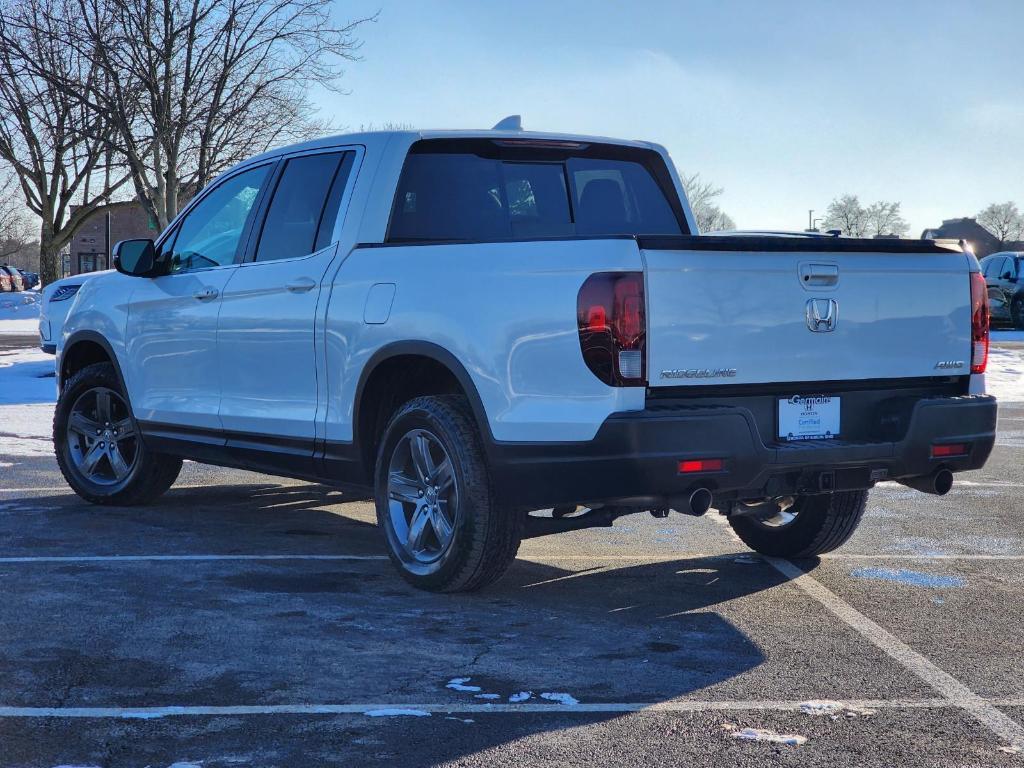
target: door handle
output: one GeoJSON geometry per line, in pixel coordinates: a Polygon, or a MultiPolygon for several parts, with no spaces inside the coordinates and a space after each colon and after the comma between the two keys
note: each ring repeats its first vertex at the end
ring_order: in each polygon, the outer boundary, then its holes
{"type": "Polygon", "coordinates": [[[197,290],[193,294],[194,298],[201,301],[206,301],[214,299],[220,294],[215,287],[207,286],[197,290]]]}
{"type": "Polygon", "coordinates": [[[316,284],[313,280],[307,277],[303,277],[289,282],[284,285],[289,292],[296,293],[302,293],[307,292],[314,288],[316,284]]]}

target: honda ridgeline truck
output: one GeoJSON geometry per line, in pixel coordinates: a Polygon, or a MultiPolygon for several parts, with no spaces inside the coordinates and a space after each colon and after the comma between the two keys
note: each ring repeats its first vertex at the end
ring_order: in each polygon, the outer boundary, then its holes
{"type": "Polygon", "coordinates": [[[401,574],[419,588],[452,591],[480,588],[505,572],[524,537],[610,524],[625,513],[722,513],[743,542],[769,556],[806,557],[830,551],[851,537],[875,483],[894,480],[927,493],[946,493],[956,472],[982,467],[995,443],[996,402],[983,392],[990,326],[985,283],[973,254],[928,241],[700,233],[666,149],[647,142],[525,132],[512,123],[506,130],[400,131],[343,135],[279,149],[239,164],[202,190],[156,240],[121,241],[115,249],[116,271],[83,283],[74,300],[60,339],[54,444],[61,471],[76,493],[95,504],[137,505],[154,500],[174,483],[184,459],[312,480],[372,495],[388,552],[401,574]]]}

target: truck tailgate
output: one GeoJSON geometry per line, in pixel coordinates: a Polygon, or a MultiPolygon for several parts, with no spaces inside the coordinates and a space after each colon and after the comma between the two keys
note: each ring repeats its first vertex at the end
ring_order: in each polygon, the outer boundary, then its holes
{"type": "Polygon", "coordinates": [[[681,387],[720,384],[793,383],[967,375],[970,371],[971,349],[970,262],[974,257],[927,242],[809,238],[701,236],[639,239],[645,265],[648,324],[648,378],[650,387],[681,387]]]}

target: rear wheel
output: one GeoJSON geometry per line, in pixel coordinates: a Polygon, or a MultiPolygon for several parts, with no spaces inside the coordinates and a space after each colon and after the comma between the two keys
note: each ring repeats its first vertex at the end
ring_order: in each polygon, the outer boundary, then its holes
{"type": "Polygon", "coordinates": [[[390,420],[382,438],[376,464],[375,495],[378,522],[385,535],[389,556],[405,579],[420,589],[451,592],[477,590],[497,580],[514,560],[522,536],[519,517],[500,507],[493,494],[483,448],[466,399],[458,396],[419,397],[403,405],[390,420]]]}
{"type": "Polygon", "coordinates": [[[868,491],[847,491],[829,494],[796,496],[792,505],[784,508],[780,505],[762,513],[747,509],[741,510],[747,514],[733,514],[729,516],[730,525],[741,540],[753,549],[766,555],[782,557],[810,557],[826,553],[839,547],[850,538],[860,521],[866,506],[868,491]]]}
{"type": "Polygon", "coordinates": [[[180,471],[182,460],[149,451],[141,439],[128,402],[113,366],[108,363],[97,363],[84,368],[69,379],[63,388],[55,410],[53,437],[58,464],[68,484],[81,497],[93,503],[116,505],[135,505],[148,503],[163,494],[173,484],[180,471]]]}

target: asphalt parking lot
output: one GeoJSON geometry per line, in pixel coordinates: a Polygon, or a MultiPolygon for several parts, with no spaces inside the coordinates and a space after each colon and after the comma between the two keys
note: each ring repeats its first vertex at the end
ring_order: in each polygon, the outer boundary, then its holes
{"type": "Polygon", "coordinates": [[[1003,406],[998,446],[985,470],[959,476],[953,492],[939,499],[886,483],[873,491],[862,528],[840,552],[812,563],[766,560],[747,551],[715,513],[702,518],[631,516],[612,527],[527,541],[507,578],[489,590],[471,595],[438,596],[415,591],[398,578],[384,555],[369,504],[320,485],[187,464],[176,487],[153,507],[111,509],[89,506],[70,493],[48,455],[0,458],[0,764],[24,766],[439,765],[632,765],[1013,766],[1024,762],[1024,406],[1003,406]]]}

